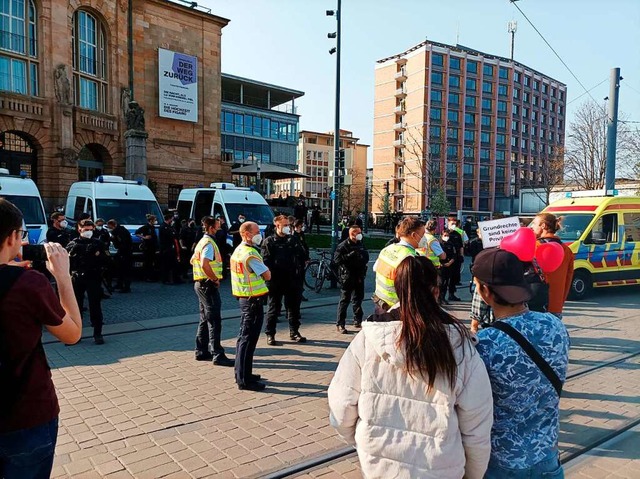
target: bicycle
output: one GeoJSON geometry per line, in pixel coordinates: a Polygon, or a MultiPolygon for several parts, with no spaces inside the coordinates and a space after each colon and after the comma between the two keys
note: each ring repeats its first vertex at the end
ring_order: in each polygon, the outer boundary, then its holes
{"type": "Polygon", "coordinates": [[[318,250],[317,252],[320,256],[320,259],[310,261],[305,268],[304,282],[307,287],[318,293],[322,290],[325,280],[335,280],[338,284],[340,281],[334,270],[331,258],[331,252],[318,250]]]}

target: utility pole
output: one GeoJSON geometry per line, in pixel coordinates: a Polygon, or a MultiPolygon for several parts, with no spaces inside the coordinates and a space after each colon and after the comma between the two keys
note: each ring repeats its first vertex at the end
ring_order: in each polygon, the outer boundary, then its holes
{"type": "Polygon", "coordinates": [[[364,233],[368,233],[369,206],[369,180],[368,171],[364,170],[366,171],[365,176],[365,184],[364,199],[365,203],[364,208],[364,213],[365,217],[363,223],[363,227],[364,233]]]}
{"type": "Polygon", "coordinates": [[[609,105],[607,119],[607,155],[605,175],[605,194],[612,195],[615,188],[616,147],[617,139],[618,107],[620,82],[622,78],[620,75],[620,68],[612,68],[610,76],[610,82],[609,105]]]}
{"type": "MultiPolygon", "coordinates": [[[[341,0],[337,0],[337,10],[326,10],[327,16],[336,16],[337,28],[336,32],[328,34],[328,38],[336,38],[336,46],[330,50],[330,54],[336,53],[336,75],[335,98],[335,114],[334,137],[334,160],[333,183],[333,190],[331,224],[331,233],[332,237],[331,244],[332,258],[337,247],[338,239],[337,235],[339,191],[339,183],[340,133],[340,72],[341,50],[341,0]]],[[[334,280],[331,287],[335,287],[334,280]]]]}

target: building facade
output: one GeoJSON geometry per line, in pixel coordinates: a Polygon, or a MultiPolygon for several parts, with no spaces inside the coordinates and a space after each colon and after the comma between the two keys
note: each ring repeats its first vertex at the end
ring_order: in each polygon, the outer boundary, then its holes
{"type": "MultiPolygon", "coordinates": [[[[279,180],[275,182],[275,190],[272,196],[285,198],[291,195],[298,197],[303,196],[310,204],[318,204],[324,214],[330,214],[331,208],[330,194],[333,186],[334,158],[334,137],[333,132],[322,133],[304,130],[300,132],[298,146],[298,171],[310,177],[291,180],[279,180]]],[[[359,138],[354,137],[352,131],[340,130],[340,148],[344,150],[344,156],[345,164],[342,172],[341,201],[341,210],[346,214],[353,214],[364,210],[364,195],[367,167],[367,156],[369,145],[358,143],[359,138]]]]}
{"type": "MultiPolygon", "coordinates": [[[[295,100],[303,96],[304,92],[222,73],[221,144],[222,161],[234,167],[249,165],[256,162],[267,163],[294,170],[296,169],[299,122],[295,100]]],[[[272,183],[268,181],[263,191],[272,191],[272,183]]],[[[240,176],[237,180],[241,184],[248,180],[240,176]]]]}
{"type": "MultiPolygon", "coordinates": [[[[128,176],[126,138],[132,124],[146,136],[146,166],[143,172],[161,204],[168,205],[182,187],[228,179],[231,167],[220,162],[220,73],[221,31],[228,21],[192,4],[193,8],[162,0],[140,0],[104,2],[97,0],[0,0],[0,131],[4,138],[0,164],[14,173],[24,170],[35,180],[48,207],[62,204],[71,184],[79,180],[93,179],[100,174],[128,176]],[[160,66],[162,50],[188,60],[193,57],[191,88],[198,93],[191,105],[192,116],[188,121],[175,119],[182,112],[178,108],[170,119],[160,107],[164,81],[160,66]],[[128,7],[132,9],[131,42],[129,35],[128,7]],[[132,99],[140,106],[132,110],[132,99]]],[[[174,60],[174,75],[181,75],[178,60],[174,60]]]]}
{"type": "Polygon", "coordinates": [[[403,53],[377,61],[375,76],[373,184],[373,212],[381,213],[385,210],[419,213],[429,209],[438,189],[444,192],[452,210],[487,212],[508,210],[511,197],[517,194],[520,187],[535,187],[545,182],[551,168],[557,168],[563,145],[565,128],[566,85],[515,61],[481,52],[459,45],[454,46],[426,41],[403,53]]]}

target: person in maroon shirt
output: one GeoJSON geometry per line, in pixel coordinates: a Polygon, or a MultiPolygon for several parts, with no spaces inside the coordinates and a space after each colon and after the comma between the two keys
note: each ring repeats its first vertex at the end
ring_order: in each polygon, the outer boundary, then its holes
{"type": "Polygon", "coordinates": [[[20,249],[25,235],[22,212],[10,202],[0,198],[0,477],[7,479],[49,478],[51,472],[58,429],[59,406],[46,356],[41,340],[43,324],[56,338],[66,344],[73,344],[79,341],[82,327],[81,318],[71,283],[68,253],[59,243],[48,243],[44,245],[48,258],[47,267],[57,282],[60,298],[59,300],[46,277],[39,272],[21,267],[25,262],[15,262],[16,257],[21,259],[20,249]]]}

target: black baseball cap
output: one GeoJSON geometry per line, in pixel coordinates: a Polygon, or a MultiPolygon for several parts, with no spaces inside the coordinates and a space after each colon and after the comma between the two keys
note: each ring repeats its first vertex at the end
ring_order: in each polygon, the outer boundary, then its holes
{"type": "Polygon", "coordinates": [[[482,251],[476,256],[472,270],[472,274],[482,282],[490,286],[492,290],[508,303],[515,304],[529,301],[532,297],[532,291],[524,276],[524,267],[522,263],[515,254],[498,248],[490,248],[482,251]]]}

